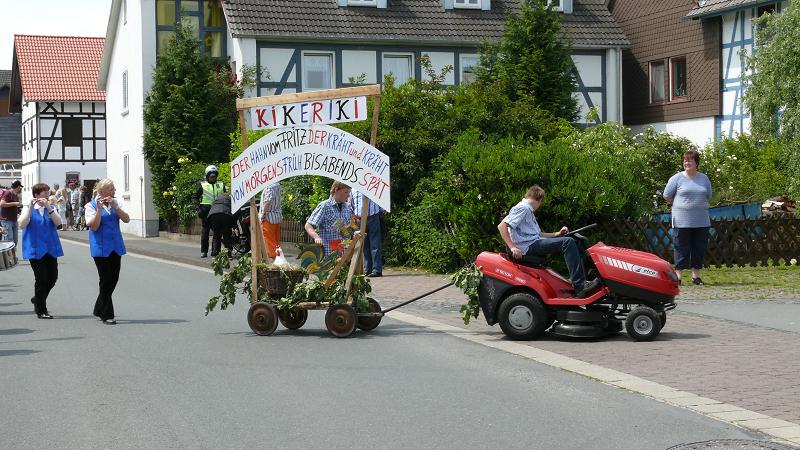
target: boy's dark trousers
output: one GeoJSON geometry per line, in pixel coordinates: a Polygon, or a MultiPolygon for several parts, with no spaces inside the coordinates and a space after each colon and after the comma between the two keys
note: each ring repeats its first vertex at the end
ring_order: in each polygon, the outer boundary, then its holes
{"type": "Polygon", "coordinates": [[[46,304],[47,297],[56,283],[58,276],[58,266],[57,259],[49,254],[45,254],[41,259],[30,259],[30,264],[34,273],[35,283],[34,290],[35,294],[32,300],[34,304],[34,310],[36,314],[47,314],[48,310],[46,304]]]}

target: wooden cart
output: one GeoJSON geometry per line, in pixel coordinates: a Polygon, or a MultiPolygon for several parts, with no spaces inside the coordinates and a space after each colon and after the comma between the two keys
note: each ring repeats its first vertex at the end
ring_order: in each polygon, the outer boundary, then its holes
{"type": "MultiPolygon", "coordinates": [[[[357,312],[350,294],[353,276],[362,272],[363,240],[365,236],[366,220],[362,220],[360,230],[355,233],[353,240],[347,251],[337,263],[329,277],[325,282],[327,287],[334,283],[342,269],[349,263],[348,275],[346,280],[347,302],[342,304],[303,302],[288,311],[280,311],[272,304],[259,301],[258,292],[258,283],[252,283],[251,304],[247,317],[251,329],[258,335],[271,335],[276,329],[279,321],[288,329],[299,329],[306,321],[309,310],[326,310],[325,323],[331,334],[338,337],[346,337],[353,333],[356,328],[367,331],[374,329],[380,323],[382,315],[380,307],[373,299],[369,303],[370,311],[357,312]]],[[[365,86],[250,98],[236,100],[239,113],[243,149],[248,149],[249,145],[248,141],[245,111],[251,108],[285,104],[297,102],[331,100],[360,96],[373,97],[372,126],[369,146],[376,146],[378,120],[380,105],[380,85],[365,86]]],[[[250,212],[252,252],[253,269],[251,274],[253,281],[258,279],[257,264],[268,260],[264,238],[259,228],[254,196],[250,200],[250,212]]],[[[365,195],[361,214],[361,218],[366,218],[370,199],[365,195]]],[[[276,291],[274,295],[284,294],[276,291]]]]}

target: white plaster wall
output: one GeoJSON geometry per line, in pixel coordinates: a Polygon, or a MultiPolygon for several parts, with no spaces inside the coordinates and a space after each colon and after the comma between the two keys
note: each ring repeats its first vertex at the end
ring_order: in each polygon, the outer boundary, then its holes
{"type": "Polygon", "coordinates": [[[143,120],[143,109],[144,99],[152,84],[152,69],[155,64],[156,47],[155,18],[155,0],[128,0],[127,23],[123,24],[121,15],[110,63],[106,89],[107,123],[107,159],[108,177],[115,181],[117,196],[123,207],[131,216],[131,223],[121,224],[123,232],[144,236],[156,236],[158,232],[158,217],[152,202],[152,192],[150,174],[142,150],[144,125],[143,120]],[[122,88],[122,73],[127,69],[128,75],[128,109],[123,111],[122,88]],[[124,192],[124,163],[123,157],[126,153],[130,156],[129,192],[124,192]]]}
{"type": "MultiPolygon", "coordinates": [[[[294,52],[294,49],[280,48],[262,48],[260,51],[260,62],[263,69],[261,75],[261,81],[267,82],[272,81],[276,82],[280,81],[285,69],[288,65],[294,52]]],[[[296,67],[294,67],[291,72],[288,79],[293,82],[296,78],[296,67]]]]}
{"type": "Polygon", "coordinates": [[[631,126],[631,130],[636,133],[640,133],[648,126],[652,126],[660,131],[669,133],[686,138],[696,145],[701,148],[715,139],[715,116],[699,118],[666,122],[660,122],[647,125],[637,125],[631,126]]]}
{"type": "MultiPolygon", "coordinates": [[[[23,165],[37,160],[37,141],[34,139],[30,144],[25,143],[22,154],[22,161],[23,165]]],[[[23,99],[23,105],[21,113],[21,122],[23,123],[35,116],[37,110],[37,106],[36,102],[32,102],[26,103],[23,99]]],[[[38,128],[37,123],[33,118],[26,126],[25,137],[30,140],[30,133],[32,132],[34,137],[38,136],[38,128]]]]}
{"type": "MultiPolygon", "coordinates": [[[[598,87],[602,86],[602,67],[603,55],[571,55],[581,79],[586,87],[598,87]]],[[[577,123],[586,123],[585,118],[589,111],[589,106],[583,94],[576,91],[573,95],[576,101],[579,110],[577,123]]],[[[601,121],[605,121],[602,105],[605,100],[603,93],[599,92],[590,92],[588,95],[592,103],[596,108],[601,121]]]]}
{"type": "Polygon", "coordinates": [[[342,82],[349,82],[350,77],[357,79],[361,74],[365,74],[365,83],[369,84],[373,84],[377,83],[376,51],[362,51],[342,50],[342,82]]]}
{"type": "MultiPolygon", "coordinates": [[[[455,55],[451,52],[423,52],[422,55],[428,55],[430,59],[433,71],[438,75],[448,64],[451,68],[444,79],[442,84],[451,85],[455,84],[454,70],[455,66],[455,55]]],[[[422,75],[425,79],[426,75],[423,69],[422,75]]]]}
{"type": "Polygon", "coordinates": [[[106,177],[106,164],[103,162],[88,162],[83,164],[71,162],[43,162],[38,164],[39,179],[38,182],[45,183],[51,186],[56,182],[61,186],[65,186],[66,173],[71,172],[79,173],[81,182],[85,180],[99,180],[106,177]]]}
{"type": "MultiPolygon", "coordinates": [[[[242,39],[232,37],[229,31],[226,33],[227,39],[227,44],[228,54],[237,72],[237,76],[240,80],[242,76],[242,67],[247,66],[256,67],[256,43],[255,39],[250,39],[246,38],[242,39]]],[[[245,92],[245,97],[252,97],[256,95],[256,87],[249,87],[245,92]]]]}

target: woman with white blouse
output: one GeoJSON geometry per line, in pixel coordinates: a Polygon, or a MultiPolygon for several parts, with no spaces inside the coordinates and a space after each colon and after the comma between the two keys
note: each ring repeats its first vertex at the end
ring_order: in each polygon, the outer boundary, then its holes
{"type": "Polygon", "coordinates": [[[63,256],[63,251],[57,231],[57,227],[61,224],[61,219],[55,208],[48,199],[50,189],[47,184],[39,183],[32,187],[33,198],[27,208],[24,209],[19,220],[19,225],[22,230],[22,251],[23,258],[28,259],[34,274],[34,297],[30,300],[34,305],[34,311],[39,319],[53,319],[49,313],[46,302],[48,296],[58,279],[58,267],[57,258],[63,256]]]}
{"type": "Polygon", "coordinates": [[[95,262],[99,277],[99,292],[94,309],[94,315],[100,318],[105,324],[112,325],[116,324],[112,295],[118,281],[121,267],[121,258],[126,252],[119,224],[120,220],[125,223],[130,222],[130,217],[120,206],[114,197],[116,191],[113,181],[109,179],[103,179],[96,184],[97,197],[85,205],[85,218],[89,233],[90,252],[95,262]]]}

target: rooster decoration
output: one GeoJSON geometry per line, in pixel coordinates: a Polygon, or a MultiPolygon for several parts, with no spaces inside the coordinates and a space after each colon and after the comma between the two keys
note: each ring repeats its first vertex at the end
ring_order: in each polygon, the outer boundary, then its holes
{"type": "Polygon", "coordinates": [[[345,253],[352,243],[352,236],[358,226],[354,218],[350,223],[340,227],[342,236],[348,236],[348,238],[343,240],[331,240],[329,244],[332,252],[325,256],[323,246],[316,244],[306,244],[302,243],[298,244],[300,252],[297,258],[301,267],[309,274],[316,275],[319,280],[327,279],[333,269],[338,261],[345,253]]]}

